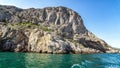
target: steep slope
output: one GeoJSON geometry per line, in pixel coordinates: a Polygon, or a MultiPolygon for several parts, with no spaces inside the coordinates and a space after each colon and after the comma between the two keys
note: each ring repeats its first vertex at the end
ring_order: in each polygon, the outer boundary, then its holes
{"type": "Polygon", "coordinates": [[[50,53],[97,53],[114,52],[118,52],[118,50],[116,50],[111,47],[105,42],[102,40],[98,38],[93,34],[87,30],[83,23],[83,21],[79,14],[74,11],[68,8],[64,7],[49,7],[41,9],[29,8],[31,9],[22,9],[12,6],[6,6],[0,5],[0,42],[1,40],[0,46],[0,50],[2,51],[6,51],[25,52],[31,52],[50,53]]]}

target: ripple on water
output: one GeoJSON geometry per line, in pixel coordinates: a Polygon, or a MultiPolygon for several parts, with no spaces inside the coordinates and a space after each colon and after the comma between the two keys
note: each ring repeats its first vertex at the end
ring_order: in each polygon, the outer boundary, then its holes
{"type": "Polygon", "coordinates": [[[120,66],[118,65],[106,65],[105,68],[120,68],[120,66]]]}
{"type": "Polygon", "coordinates": [[[73,68],[85,68],[85,67],[79,64],[74,64],[70,67],[73,68]]]}
{"type": "Polygon", "coordinates": [[[84,54],[86,55],[82,54],[56,54],[58,55],[54,54],[46,54],[30,53],[9,53],[1,52],[0,55],[0,68],[22,68],[20,67],[25,68],[120,68],[120,54],[84,54]]]}

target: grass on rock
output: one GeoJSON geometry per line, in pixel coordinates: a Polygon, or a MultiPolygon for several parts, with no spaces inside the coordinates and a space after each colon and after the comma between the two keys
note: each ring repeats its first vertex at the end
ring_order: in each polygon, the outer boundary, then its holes
{"type": "Polygon", "coordinates": [[[19,22],[21,23],[14,24],[8,23],[7,25],[11,28],[18,30],[28,28],[38,28],[44,31],[53,32],[53,30],[48,28],[49,27],[45,26],[42,25],[29,22],[19,22]]]}

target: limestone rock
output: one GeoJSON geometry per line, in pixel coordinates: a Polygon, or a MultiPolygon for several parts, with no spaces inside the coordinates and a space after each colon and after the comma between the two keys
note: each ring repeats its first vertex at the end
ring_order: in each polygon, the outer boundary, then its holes
{"type": "Polygon", "coordinates": [[[6,6],[0,5],[0,51],[4,51],[23,52],[30,52],[49,53],[58,53],[56,54],[63,53],[107,53],[115,53],[120,52],[120,51],[115,49],[110,46],[104,41],[95,36],[93,33],[87,30],[83,23],[83,21],[80,15],[71,9],[64,7],[61,6],[57,7],[49,7],[41,9],[29,8],[31,9],[22,9],[12,6],[6,6]]]}

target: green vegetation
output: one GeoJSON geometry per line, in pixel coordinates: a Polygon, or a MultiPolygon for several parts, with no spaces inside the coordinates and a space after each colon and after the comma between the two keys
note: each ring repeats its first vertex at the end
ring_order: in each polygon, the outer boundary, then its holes
{"type": "Polygon", "coordinates": [[[44,26],[37,24],[29,22],[22,22],[20,23],[14,24],[8,23],[8,26],[11,28],[19,30],[22,29],[29,28],[33,29],[31,28],[38,28],[44,31],[53,32],[53,30],[49,29],[48,26],[44,26]]]}
{"type": "Polygon", "coordinates": [[[39,28],[43,30],[44,31],[53,32],[53,30],[48,28],[48,26],[43,26],[39,25],[39,28]]]}

